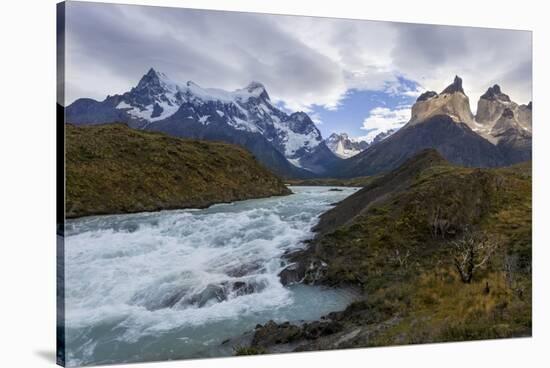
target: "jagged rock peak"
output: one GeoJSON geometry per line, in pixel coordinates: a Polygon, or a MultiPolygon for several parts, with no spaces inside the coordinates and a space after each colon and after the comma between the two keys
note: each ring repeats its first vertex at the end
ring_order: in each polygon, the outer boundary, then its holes
{"type": "Polygon", "coordinates": [[[417,99],[416,101],[418,102],[427,100],[438,95],[435,91],[429,91],[422,93],[417,99]]]}
{"type": "Polygon", "coordinates": [[[265,88],[263,84],[259,82],[255,81],[251,81],[246,87],[246,89],[250,92],[251,92],[257,89],[261,89],[265,90],[265,88]]]}
{"type": "Polygon", "coordinates": [[[145,75],[148,76],[157,76],[157,72],[156,71],[152,66],[145,75]]]}
{"type": "Polygon", "coordinates": [[[290,119],[292,119],[300,121],[307,120],[305,119],[310,120],[308,114],[302,111],[299,111],[295,112],[290,115],[290,119]]]}
{"type": "Polygon", "coordinates": [[[462,85],[462,80],[459,76],[455,76],[453,83],[446,87],[441,93],[442,94],[451,94],[456,92],[460,92],[464,95],[464,91],[462,85]]]}
{"type": "Polygon", "coordinates": [[[142,77],[138,83],[137,88],[142,87],[151,83],[159,83],[160,77],[159,73],[153,68],[151,67],[146,74],[142,76],[142,77]]]}
{"type": "Polygon", "coordinates": [[[412,107],[411,112],[411,118],[408,124],[416,124],[436,115],[448,115],[456,122],[460,122],[468,124],[473,124],[473,115],[470,109],[469,100],[462,88],[462,78],[455,76],[453,83],[443,90],[441,95],[431,91],[423,93],[412,107]]]}
{"type": "Polygon", "coordinates": [[[508,95],[502,93],[500,86],[497,83],[493,86],[488,88],[488,89],[481,97],[482,99],[491,100],[497,100],[497,99],[502,101],[509,102],[511,101],[508,95]]]}
{"type": "Polygon", "coordinates": [[[531,101],[525,106],[530,110],[532,110],[532,101],[531,101]]]}
{"type": "Polygon", "coordinates": [[[262,97],[265,99],[270,100],[270,98],[264,85],[261,83],[257,81],[251,81],[245,88],[246,91],[257,96],[262,97]]]}

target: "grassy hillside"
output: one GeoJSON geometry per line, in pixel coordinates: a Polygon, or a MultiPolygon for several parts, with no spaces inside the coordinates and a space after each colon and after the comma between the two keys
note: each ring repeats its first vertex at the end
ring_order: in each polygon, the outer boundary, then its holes
{"type": "MultiPolygon", "coordinates": [[[[331,314],[328,319],[340,326],[339,330],[314,339],[299,339],[307,335],[303,326],[293,349],[306,350],[514,337],[531,335],[531,176],[530,163],[500,169],[473,169],[449,165],[435,150],[427,150],[414,157],[394,171],[375,180],[322,216],[317,229],[320,233],[305,253],[294,255],[296,261],[310,265],[305,278],[333,285],[353,284],[364,292],[364,300],[352,304],[346,311],[331,314]],[[328,263],[326,269],[311,270],[316,259],[328,263]]],[[[262,335],[262,327],[255,333],[262,335]]]]}
{"type": "Polygon", "coordinates": [[[201,208],[215,203],[286,194],[291,193],[282,181],[259,164],[246,150],[232,144],[187,140],[167,136],[163,134],[134,130],[122,124],[77,127],[66,124],[66,214],[68,218],[96,214],[123,213],[181,208],[201,208]]]}

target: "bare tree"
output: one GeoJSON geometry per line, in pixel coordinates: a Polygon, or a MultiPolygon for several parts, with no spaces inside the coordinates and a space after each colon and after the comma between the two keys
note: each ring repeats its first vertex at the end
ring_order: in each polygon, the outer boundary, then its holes
{"type": "Polygon", "coordinates": [[[470,283],[476,270],[485,267],[498,245],[498,241],[494,237],[490,237],[483,233],[471,233],[470,231],[466,231],[461,239],[451,242],[451,246],[454,265],[464,283],[470,283]]]}

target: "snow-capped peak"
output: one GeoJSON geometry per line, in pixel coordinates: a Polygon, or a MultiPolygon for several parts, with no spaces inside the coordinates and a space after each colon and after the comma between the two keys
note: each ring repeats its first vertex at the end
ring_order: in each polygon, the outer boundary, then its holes
{"type": "MultiPolygon", "coordinates": [[[[140,110],[150,110],[148,104],[152,108],[155,102],[162,103],[156,100],[174,100],[182,98],[176,98],[178,93],[190,100],[199,100],[204,102],[213,101],[220,101],[225,103],[229,103],[239,101],[246,101],[251,98],[258,98],[262,97],[269,102],[269,97],[264,86],[260,82],[252,81],[246,87],[232,91],[228,91],[215,88],[205,88],[190,80],[182,84],[176,82],[171,79],[164,73],[150,68],[146,74],[142,77],[134,89],[134,93],[138,93],[145,94],[150,100],[141,102],[140,110]],[[163,97],[159,96],[166,95],[163,97]]],[[[178,106],[184,101],[179,101],[178,106]]],[[[144,118],[143,114],[140,114],[142,118],[144,118]]]]}
{"type": "Polygon", "coordinates": [[[159,71],[151,67],[131,91],[118,97],[116,108],[139,120],[144,126],[171,117],[181,110],[181,114],[174,119],[194,120],[205,126],[212,124],[225,124],[232,129],[260,133],[293,163],[299,162],[300,157],[312,153],[323,140],[320,132],[305,112],[296,112],[289,115],[272,104],[265,87],[262,83],[255,81],[248,83],[245,87],[231,91],[215,88],[205,88],[192,81],[178,83],[159,71]]]}
{"type": "Polygon", "coordinates": [[[156,93],[169,92],[173,93],[177,92],[177,84],[170,80],[166,74],[159,72],[152,68],[150,68],[148,72],[141,78],[136,87],[136,89],[140,90],[147,89],[153,89],[156,93]]]}
{"type": "Polygon", "coordinates": [[[263,84],[259,82],[255,81],[251,81],[245,88],[249,93],[258,94],[258,95],[265,91],[265,88],[263,84]]]}
{"type": "Polygon", "coordinates": [[[309,117],[306,113],[302,111],[299,111],[294,113],[290,116],[292,117],[296,120],[301,122],[305,120],[305,119],[309,119],[309,117]]]}
{"type": "Polygon", "coordinates": [[[356,138],[350,138],[347,133],[332,133],[325,141],[326,144],[333,153],[338,156],[345,159],[356,155],[368,147],[370,145],[366,141],[356,138]]]}

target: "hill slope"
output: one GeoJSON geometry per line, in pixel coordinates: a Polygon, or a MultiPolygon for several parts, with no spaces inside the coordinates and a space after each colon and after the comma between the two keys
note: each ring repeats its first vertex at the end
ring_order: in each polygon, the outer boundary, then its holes
{"type": "MultiPolygon", "coordinates": [[[[357,285],[364,294],[364,300],[352,304],[345,311],[331,314],[314,325],[294,326],[292,350],[311,350],[526,336],[531,336],[531,177],[530,163],[495,169],[475,169],[449,165],[435,150],[425,150],[389,174],[379,177],[323,215],[317,229],[319,234],[305,250],[289,257],[296,262],[289,271],[280,273],[289,279],[333,285],[357,285]],[[312,330],[319,332],[312,339],[312,330]],[[298,274],[288,278],[290,271],[298,274]]],[[[289,326],[269,324],[256,329],[254,347],[271,350],[275,348],[262,336],[279,336],[289,326]]]]}
{"type": "Polygon", "coordinates": [[[216,203],[277,195],[291,194],[284,183],[259,164],[246,150],[230,144],[187,140],[167,136],[163,134],[135,130],[121,124],[113,124],[77,127],[67,123],[66,128],[66,217],[75,217],[96,214],[124,213],[181,208],[200,208],[216,203]]]}
{"type": "Polygon", "coordinates": [[[493,167],[503,165],[505,160],[499,149],[494,145],[471,130],[467,124],[456,122],[450,117],[446,115],[436,115],[418,124],[408,125],[402,128],[390,137],[342,163],[338,176],[347,177],[371,175],[394,169],[423,149],[434,148],[448,161],[461,165],[472,167],[493,167]]]}

